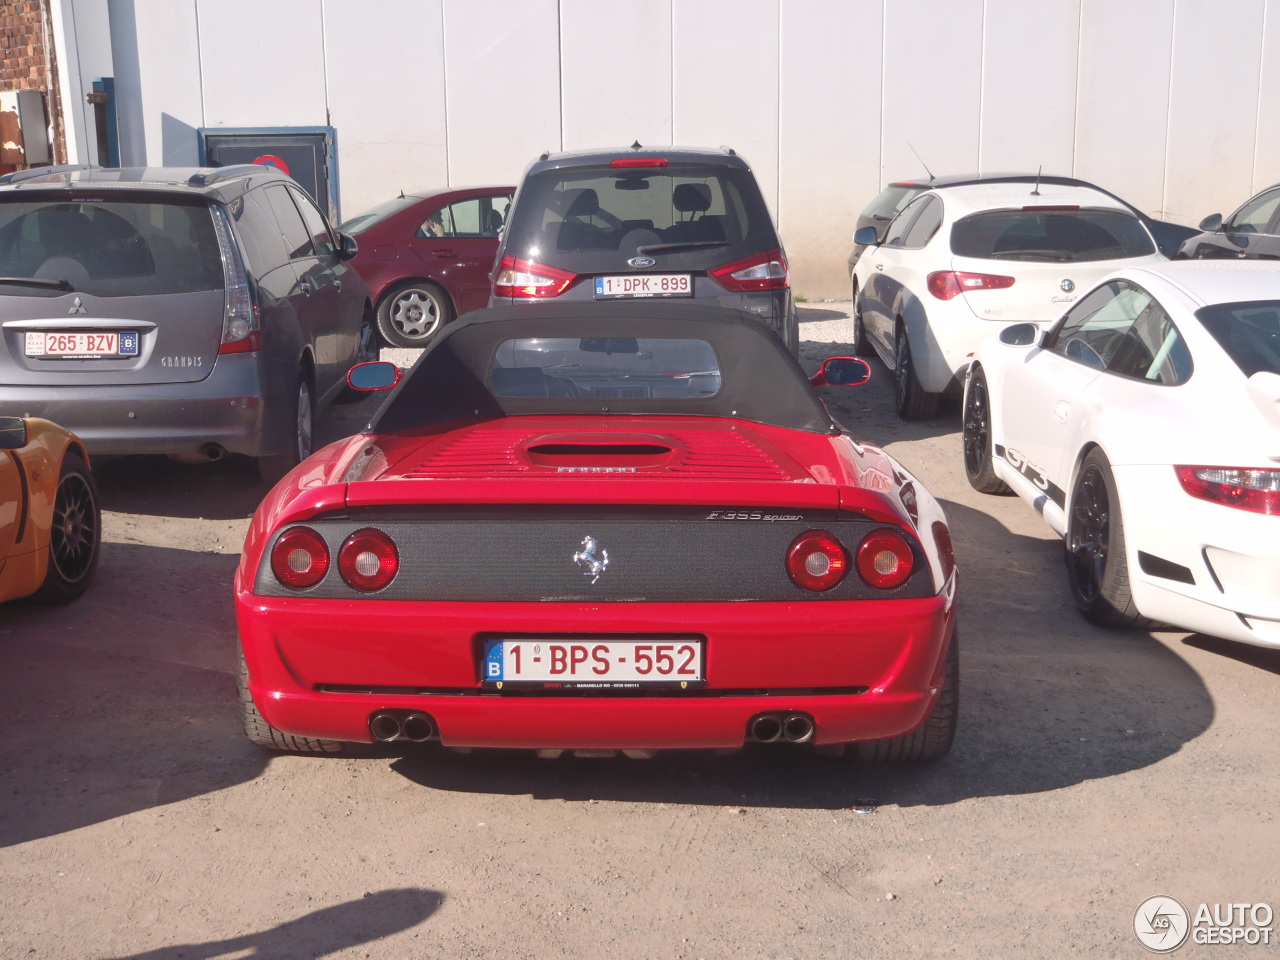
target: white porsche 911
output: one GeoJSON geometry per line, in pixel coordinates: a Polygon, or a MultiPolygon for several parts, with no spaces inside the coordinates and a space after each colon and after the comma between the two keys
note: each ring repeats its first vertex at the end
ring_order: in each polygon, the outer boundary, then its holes
{"type": "Polygon", "coordinates": [[[1280,647],[1280,267],[1257,262],[1184,261],[1118,271],[1082,297],[1054,324],[1044,329],[1030,323],[1012,325],[977,349],[965,380],[962,441],[967,476],[974,489],[993,494],[1010,489],[1032,504],[1064,539],[1069,588],[1086,619],[1105,625],[1168,623],[1174,627],[1265,646],[1280,647]]]}

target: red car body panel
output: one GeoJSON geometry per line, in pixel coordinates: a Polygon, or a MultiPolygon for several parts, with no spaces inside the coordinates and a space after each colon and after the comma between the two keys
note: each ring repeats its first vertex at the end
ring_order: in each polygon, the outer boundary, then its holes
{"type": "Polygon", "coordinates": [[[451,746],[599,749],[726,748],[743,745],[749,719],[763,711],[803,710],[814,718],[816,744],[894,737],[922,724],[942,684],[943,658],[954,628],[956,578],[945,523],[937,503],[879,448],[847,438],[726,419],[693,417],[519,416],[393,435],[359,436],[328,446],[296,469],[264,501],[253,520],[235,582],[237,613],[254,702],[273,728],[299,736],[369,742],[369,717],[378,710],[423,710],[435,720],[442,743],[451,746]],[[252,590],[272,533],[323,512],[418,504],[665,505],[839,510],[918,532],[937,591],[926,597],[789,602],[506,602],[347,600],[257,595],[252,590]],[[704,636],[706,684],[690,696],[504,695],[482,688],[479,664],[483,636],[634,636],[704,636]],[[599,442],[600,438],[667,449],[633,472],[607,473],[608,462],[570,472],[541,446],[599,442]]]}
{"type": "Polygon", "coordinates": [[[490,186],[451,190],[425,191],[407,196],[421,201],[366,228],[357,227],[349,232],[357,239],[359,252],[351,263],[365,282],[376,308],[389,288],[405,280],[430,280],[443,288],[452,300],[458,315],[486,306],[490,291],[490,276],[499,243],[499,237],[418,237],[415,232],[431,214],[451,204],[479,197],[514,194],[515,186],[490,186]]]}

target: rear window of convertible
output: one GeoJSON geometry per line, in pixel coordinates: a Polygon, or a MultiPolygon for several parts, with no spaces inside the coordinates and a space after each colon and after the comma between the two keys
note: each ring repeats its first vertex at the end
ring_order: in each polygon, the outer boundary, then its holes
{"type": "Polygon", "coordinates": [[[703,399],[715,396],[721,388],[721,370],[712,344],[702,340],[602,337],[598,338],[527,338],[507,340],[497,347],[489,373],[489,387],[496,397],[622,398],[703,399]]]}
{"type": "Polygon", "coordinates": [[[976,214],[958,221],[952,226],[951,247],[953,255],[974,258],[1034,262],[1082,262],[1139,257],[1154,254],[1155,248],[1152,239],[1137,219],[1123,212],[1096,210],[1003,210],[976,214]]]}

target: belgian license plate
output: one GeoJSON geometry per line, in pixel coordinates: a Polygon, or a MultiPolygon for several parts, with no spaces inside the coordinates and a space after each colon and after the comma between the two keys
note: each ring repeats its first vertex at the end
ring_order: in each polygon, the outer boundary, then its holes
{"type": "Polygon", "coordinates": [[[138,355],[138,335],[135,331],[113,332],[75,332],[63,333],[28,331],[25,336],[25,355],[29,357],[132,357],[138,355]]]}
{"type": "Polygon", "coordinates": [[[595,297],[602,298],[670,297],[681,296],[692,296],[692,282],[690,274],[637,274],[635,275],[615,275],[599,276],[595,278],[595,297]]]}
{"type": "Polygon", "coordinates": [[[704,641],[700,639],[630,640],[628,641],[586,639],[496,639],[485,641],[482,679],[486,686],[502,688],[508,685],[533,685],[541,688],[620,689],[660,686],[684,688],[704,680],[704,641]]]}

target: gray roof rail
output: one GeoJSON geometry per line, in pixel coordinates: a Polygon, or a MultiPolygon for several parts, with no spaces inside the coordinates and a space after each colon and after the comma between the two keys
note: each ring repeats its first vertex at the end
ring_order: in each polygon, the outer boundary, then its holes
{"type": "Polygon", "coordinates": [[[261,174],[271,169],[265,165],[253,164],[235,164],[219,167],[208,167],[200,169],[188,179],[187,184],[193,187],[204,187],[226,179],[261,174]]]}
{"type": "Polygon", "coordinates": [[[62,165],[51,165],[31,168],[24,170],[16,171],[0,176],[0,185],[19,183],[33,178],[47,175],[64,173],[82,170],[101,169],[97,164],[64,164],[62,165]]]}

